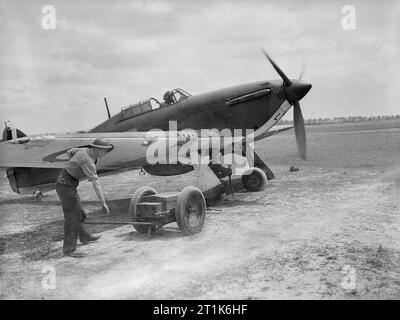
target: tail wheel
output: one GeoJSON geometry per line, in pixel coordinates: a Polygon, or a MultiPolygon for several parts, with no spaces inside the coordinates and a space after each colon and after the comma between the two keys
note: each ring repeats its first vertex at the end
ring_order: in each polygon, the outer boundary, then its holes
{"type": "Polygon", "coordinates": [[[267,181],[267,177],[264,171],[258,168],[251,168],[247,174],[242,175],[242,183],[245,189],[251,192],[257,192],[262,191],[265,189],[267,181]]]}
{"type": "Polygon", "coordinates": [[[176,219],[178,225],[180,230],[186,235],[192,234],[200,232],[204,224],[205,217],[206,213],[206,204],[205,199],[201,191],[197,188],[190,186],[184,188],[178,196],[177,200],[175,213],[176,219]]]}
{"type": "Polygon", "coordinates": [[[39,202],[41,202],[43,199],[43,193],[41,191],[37,191],[33,194],[35,195],[35,199],[39,202]]]}
{"type": "MultiPolygon", "coordinates": [[[[145,186],[143,186],[136,190],[131,199],[129,207],[129,213],[132,219],[132,221],[137,222],[143,222],[140,217],[137,216],[137,205],[141,202],[143,197],[156,194],[157,193],[155,189],[151,187],[145,186]]],[[[135,230],[141,233],[147,233],[149,228],[148,226],[144,225],[134,225],[132,226],[136,229],[135,230]]]]}

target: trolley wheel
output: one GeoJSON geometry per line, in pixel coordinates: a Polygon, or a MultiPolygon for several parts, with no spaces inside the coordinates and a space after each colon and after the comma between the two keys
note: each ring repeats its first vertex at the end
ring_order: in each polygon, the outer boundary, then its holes
{"type": "MultiPolygon", "coordinates": [[[[132,221],[137,222],[144,222],[142,221],[144,220],[137,216],[137,205],[141,202],[143,197],[156,194],[157,193],[155,189],[151,187],[147,186],[143,186],[136,190],[133,195],[130,202],[129,209],[129,213],[132,219],[132,221]]],[[[149,227],[145,225],[133,225],[136,231],[140,232],[141,233],[148,233],[148,231],[149,227]]]]}
{"type": "Polygon", "coordinates": [[[197,188],[192,186],[188,186],[183,189],[178,196],[176,206],[175,215],[178,226],[181,231],[186,235],[192,234],[200,232],[204,224],[205,217],[206,213],[206,202],[204,196],[201,191],[197,188]]]}
{"type": "Polygon", "coordinates": [[[247,191],[253,192],[257,192],[262,191],[265,189],[267,182],[267,177],[264,171],[258,168],[250,168],[248,172],[246,172],[247,174],[242,175],[242,183],[244,187],[247,191]]]}

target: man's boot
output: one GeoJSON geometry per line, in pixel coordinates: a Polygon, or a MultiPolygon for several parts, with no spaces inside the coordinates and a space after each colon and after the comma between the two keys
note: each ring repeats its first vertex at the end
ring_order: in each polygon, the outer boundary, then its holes
{"type": "Polygon", "coordinates": [[[79,230],[79,239],[81,243],[85,245],[89,243],[89,242],[96,241],[102,236],[100,235],[92,235],[82,223],[79,230]]]}
{"type": "Polygon", "coordinates": [[[71,251],[66,251],[62,254],[64,254],[64,256],[68,256],[74,258],[82,258],[86,256],[85,254],[80,252],[76,252],[75,250],[71,251]]]}

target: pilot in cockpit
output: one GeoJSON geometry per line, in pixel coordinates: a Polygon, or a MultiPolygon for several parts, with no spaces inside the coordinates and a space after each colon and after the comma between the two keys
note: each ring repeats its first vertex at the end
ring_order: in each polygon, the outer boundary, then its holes
{"type": "Polygon", "coordinates": [[[165,92],[165,93],[163,97],[164,101],[167,105],[175,103],[174,95],[172,91],[169,91],[165,92]]]}

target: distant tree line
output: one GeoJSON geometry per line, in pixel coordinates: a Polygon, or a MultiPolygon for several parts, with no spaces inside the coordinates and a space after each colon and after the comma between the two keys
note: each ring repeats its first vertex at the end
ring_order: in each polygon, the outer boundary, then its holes
{"type": "MultiPolygon", "coordinates": [[[[365,121],[388,120],[400,120],[400,115],[383,115],[381,116],[371,116],[367,117],[363,116],[353,116],[343,117],[325,118],[304,119],[305,124],[310,125],[324,124],[339,123],[352,122],[365,121]]],[[[290,120],[282,120],[282,119],[277,123],[280,125],[292,125],[294,121],[290,120]]]]}

